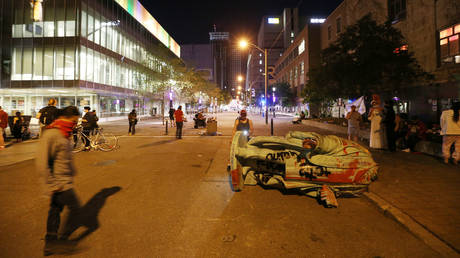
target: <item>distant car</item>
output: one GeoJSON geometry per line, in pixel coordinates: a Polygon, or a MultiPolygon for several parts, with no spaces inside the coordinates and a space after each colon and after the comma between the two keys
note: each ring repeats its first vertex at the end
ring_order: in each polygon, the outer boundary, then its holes
{"type": "Polygon", "coordinates": [[[358,196],[367,189],[368,185],[377,178],[378,166],[367,149],[357,143],[332,135],[322,135],[312,132],[302,132],[295,131],[287,133],[286,137],[266,136],[255,137],[249,140],[241,131],[235,134],[231,145],[229,170],[231,175],[232,187],[234,191],[241,191],[245,185],[259,185],[289,189],[297,189],[309,196],[320,198],[327,207],[338,207],[336,197],[345,196],[358,196]]]}

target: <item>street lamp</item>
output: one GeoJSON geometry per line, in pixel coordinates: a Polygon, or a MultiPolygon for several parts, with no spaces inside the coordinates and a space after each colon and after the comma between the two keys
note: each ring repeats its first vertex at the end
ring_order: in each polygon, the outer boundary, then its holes
{"type": "MultiPolygon", "coordinates": [[[[267,100],[267,95],[268,77],[268,73],[267,54],[267,50],[266,48],[262,49],[256,45],[253,44],[245,40],[241,40],[239,43],[240,48],[244,49],[248,47],[248,45],[249,45],[255,48],[263,53],[264,55],[265,63],[264,61],[265,69],[265,100],[267,100]]],[[[267,125],[268,123],[268,105],[265,105],[265,119],[267,125]]]]}
{"type": "Polygon", "coordinates": [[[243,77],[240,75],[239,74],[237,78],[238,82],[242,82],[243,81],[243,77]]]}

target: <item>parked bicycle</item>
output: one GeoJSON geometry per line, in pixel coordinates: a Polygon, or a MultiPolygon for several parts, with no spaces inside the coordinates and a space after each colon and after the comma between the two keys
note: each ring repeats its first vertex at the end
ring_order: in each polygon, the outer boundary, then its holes
{"type": "Polygon", "coordinates": [[[103,133],[103,128],[96,128],[93,132],[88,135],[83,132],[83,126],[78,126],[74,132],[71,138],[73,146],[73,152],[76,153],[85,150],[85,143],[87,139],[90,143],[90,147],[96,150],[100,149],[102,151],[109,151],[114,150],[117,146],[118,141],[117,137],[112,134],[108,133],[103,133]]]}

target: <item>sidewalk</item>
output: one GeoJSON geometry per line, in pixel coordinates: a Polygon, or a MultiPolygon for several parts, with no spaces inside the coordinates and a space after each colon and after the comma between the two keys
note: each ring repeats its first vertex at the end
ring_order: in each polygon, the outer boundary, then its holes
{"type": "MultiPolygon", "coordinates": [[[[410,223],[418,224],[420,229],[424,229],[444,243],[446,247],[458,255],[460,251],[460,166],[448,165],[444,164],[441,159],[429,155],[400,152],[392,153],[384,151],[372,151],[374,159],[380,164],[379,179],[369,186],[370,195],[382,201],[371,200],[380,206],[390,206],[402,214],[401,216],[407,215],[406,219],[394,218],[411,230],[410,223]]],[[[341,130],[337,127],[325,125],[323,129],[329,130],[341,137],[346,137],[346,130],[341,130]]],[[[305,121],[304,124],[312,126],[319,127],[318,122],[305,121]]],[[[385,213],[389,212],[388,207],[380,207],[385,213]]],[[[412,232],[419,237],[424,238],[417,232],[412,232]]],[[[389,214],[394,217],[399,215],[389,214]]]]}

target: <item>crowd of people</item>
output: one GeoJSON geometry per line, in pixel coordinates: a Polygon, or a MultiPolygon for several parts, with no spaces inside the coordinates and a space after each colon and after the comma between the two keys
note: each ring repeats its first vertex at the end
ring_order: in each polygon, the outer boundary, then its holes
{"type": "MultiPolygon", "coordinates": [[[[369,146],[374,149],[386,149],[393,153],[398,148],[406,152],[415,152],[417,143],[421,141],[439,141],[442,137],[442,150],[445,163],[448,163],[450,158],[450,151],[453,144],[454,146],[454,152],[452,156],[454,164],[458,164],[460,157],[460,131],[459,110],[460,102],[453,102],[451,109],[442,112],[440,121],[440,125],[434,124],[429,129],[426,125],[418,116],[413,116],[409,119],[408,115],[404,113],[396,114],[393,108],[394,104],[392,100],[386,100],[382,108],[380,99],[378,95],[374,95],[368,117],[370,124],[370,141],[369,146]]],[[[348,139],[357,141],[359,137],[359,133],[362,122],[362,117],[356,110],[356,106],[352,106],[346,117],[348,121],[348,139]]]]}

